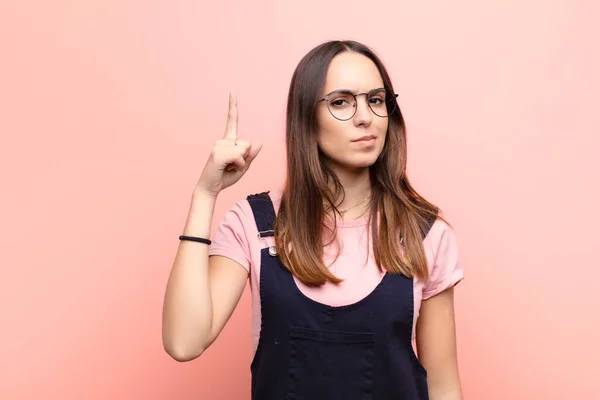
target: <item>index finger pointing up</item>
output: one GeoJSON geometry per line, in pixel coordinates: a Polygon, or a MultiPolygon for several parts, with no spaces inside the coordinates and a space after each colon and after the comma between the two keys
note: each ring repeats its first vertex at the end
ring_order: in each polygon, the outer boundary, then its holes
{"type": "Polygon", "coordinates": [[[230,93],[229,98],[229,108],[226,126],[225,133],[225,139],[237,139],[238,112],[237,103],[237,98],[230,93]]]}

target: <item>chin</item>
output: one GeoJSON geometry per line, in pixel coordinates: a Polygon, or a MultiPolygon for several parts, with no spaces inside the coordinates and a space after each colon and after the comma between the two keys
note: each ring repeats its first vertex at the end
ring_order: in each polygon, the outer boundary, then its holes
{"type": "Polygon", "coordinates": [[[374,155],[372,156],[367,156],[365,155],[359,158],[340,160],[338,162],[339,165],[346,169],[362,169],[371,167],[376,162],[378,157],[374,155]]]}
{"type": "Polygon", "coordinates": [[[372,159],[374,160],[365,161],[353,164],[351,167],[358,168],[368,168],[372,166],[376,161],[376,159],[372,159]]]}
{"type": "Polygon", "coordinates": [[[353,153],[340,155],[334,156],[325,156],[326,162],[331,168],[335,169],[340,168],[344,170],[356,170],[368,168],[375,164],[380,155],[380,152],[375,151],[359,154],[353,153]]]}

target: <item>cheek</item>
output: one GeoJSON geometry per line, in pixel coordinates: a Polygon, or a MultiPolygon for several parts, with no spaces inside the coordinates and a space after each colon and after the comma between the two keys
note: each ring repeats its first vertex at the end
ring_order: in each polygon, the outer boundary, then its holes
{"type": "Polygon", "coordinates": [[[343,139],[344,125],[330,116],[328,110],[325,116],[321,111],[317,115],[319,130],[317,136],[319,145],[322,151],[326,153],[330,153],[340,146],[343,139]]]}
{"type": "Polygon", "coordinates": [[[384,144],[387,139],[388,124],[387,119],[383,119],[377,123],[375,127],[378,136],[382,139],[379,143],[379,150],[380,152],[383,148],[384,144]]]}
{"type": "Polygon", "coordinates": [[[386,135],[388,127],[388,119],[386,118],[377,118],[379,119],[373,121],[377,131],[378,135],[381,135],[383,138],[386,135]]]}

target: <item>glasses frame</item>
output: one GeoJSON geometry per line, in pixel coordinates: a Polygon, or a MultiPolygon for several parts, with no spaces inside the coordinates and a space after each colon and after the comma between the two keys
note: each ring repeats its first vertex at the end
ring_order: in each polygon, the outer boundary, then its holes
{"type": "Polygon", "coordinates": [[[336,90],[328,94],[323,98],[319,99],[318,102],[319,103],[323,101],[329,101],[332,96],[340,93],[349,94],[353,96],[355,101],[353,114],[348,118],[344,119],[336,117],[331,110],[328,103],[326,103],[328,110],[333,117],[338,120],[343,121],[347,121],[352,119],[356,115],[358,100],[356,96],[365,95],[367,100],[367,104],[371,112],[377,116],[381,118],[387,118],[394,112],[398,109],[396,100],[399,95],[393,92],[390,97],[388,90],[384,88],[375,88],[368,92],[358,93],[352,93],[351,91],[343,89],[336,90]],[[393,101],[394,109],[385,116],[381,116],[376,113],[372,108],[368,100],[372,92],[384,90],[386,93],[386,107],[389,102],[393,101]]]}

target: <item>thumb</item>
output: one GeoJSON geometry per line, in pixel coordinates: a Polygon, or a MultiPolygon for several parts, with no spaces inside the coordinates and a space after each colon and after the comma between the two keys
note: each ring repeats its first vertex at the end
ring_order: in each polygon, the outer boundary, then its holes
{"type": "Polygon", "coordinates": [[[255,142],[251,144],[247,159],[246,158],[246,163],[249,165],[256,157],[262,148],[262,143],[258,142],[255,142]]]}

